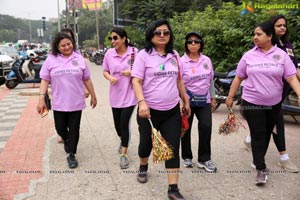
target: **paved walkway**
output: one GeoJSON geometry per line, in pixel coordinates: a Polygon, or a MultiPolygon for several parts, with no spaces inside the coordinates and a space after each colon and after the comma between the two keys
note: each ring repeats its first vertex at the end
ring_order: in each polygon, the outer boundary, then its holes
{"type": "MultiPolygon", "coordinates": [[[[119,156],[117,152],[119,141],[114,129],[112,116],[108,101],[108,83],[103,79],[101,67],[90,63],[93,79],[97,94],[99,104],[95,109],[87,108],[83,113],[81,127],[81,135],[78,147],[77,157],[79,162],[79,167],[71,170],[67,167],[66,155],[63,149],[63,145],[56,142],[58,137],[55,133],[52,112],[45,118],[40,118],[35,109],[38,96],[20,96],[20,92],[27,92],[32,93],[36,92],[37,88],[28,89],[28,85],[21,85],[13,90],[9,90],[4,86],[0,86],[0,200],[22,199],[39,200],[63,200],[67,199],[84,200],[115,200],[119,199],[132,200],[165,200],[167,187],[164,164],[154,164],[150,161],[149,170],[149,181],[145,184],[139,184],[136,180],[136,172],[139,165],[137,151],[139,137],[137,129],[135,111],[132,117],[131,124],[131,140],[129,151],[130,168],[122,171],[119,167],[119,156]]],[[[250,167],[251,155],[246,151],[240,148],[240,143],[248,131],[240,129],[238,133],[227,136],[218,136],[218,126],[227,117],[226,108],[222,105],[213,115],[212,157],[218,168],[218,173],[207,173],[203,170],[195,167],[191,169],[182,168],[181,172],[179,186],[183,195],[189,200],[247,200],[258,199],[271,200],[275,199],[284,200],[298,200],[300,195],[300,175],[286,172],[277,166],[278,154],[272,141],[266,158],[267,164],[271,171],[268,183],[265,187],[257,187],[254,183],[256,171],[250,167]]],[[[287,146],[291,159],[300,167],[300,145],[299,124],[296,124],[287,116],[286,134],[287,138],[287,146]]],[[[196,157],[198,138],[196,134],[196,124],[193,128],[193,151],[196,157]]]]}

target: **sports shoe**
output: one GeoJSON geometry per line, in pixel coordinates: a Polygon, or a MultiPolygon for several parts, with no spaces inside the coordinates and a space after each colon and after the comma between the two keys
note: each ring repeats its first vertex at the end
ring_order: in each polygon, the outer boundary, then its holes
{"type": "Polygon", "coordinates": [[[216,172],[217,170],[216,166],[214,164],[210,159],[209,161],[203,162],[197,162],[197,166],[200,168],[204,168],[206,171],[211,172],[216,172]]]}
{"type": "Polygon", "coordinates": [[[121,142],[118,148],[118,153],[121,154],[122,152],[122,145],[121,142]]]}
{"type": "Polygon", "coordinates": [[[183,162],[184,167],[188,168],[192,168],[193,166],[192,159],[184,159],[184,164],[183,162]]]}
{"type": "Polygon", "coordinates": [[[300,172],[299,171],[298,167],[288,159],[289,160],[279,160],[279,161],[278,165],[284,169],[289,172],[296,173],[300,172]]]}
{"type": "Polygon", "coordinates": [[[70,169],[71,168],[76,168],[78,166],[78,162],[75,157],[75,155],[71,153],[67,158],[68,164],[70,169]]]}
{"type": "Polygon", "coordinates": [[[266,170],[257,170],[256,185],[263,185],[267,182],[268,178],[267,175],[266,170]]]}
{"type": "Polygon", "coordinates": [[[243,149],[244,149],[250,152],[252,151],[251,144],[251,142],[247,142],[244,140],[243,139],[242,145],[241,145],[243,149]]]}
{"type": "Polygon", "coordinates": [[[123,169],[127,169],[129,166],[128,155],[126,154],[121,154],[120,159],[120,168],[123,169]]]}
{"type": "Polygon", "coordinates": [[[146,183],[147,181],[147,175],[148,165],[140,165],[139,170],[137,174],[137,181],[140,183],[146,183]]]}
{"type": "Polygon", "coordinates": [[[179,191],[179,189],[175,190],[168,190],[168,198],[171,200],[184,200],[184,198],[179,191]]]}

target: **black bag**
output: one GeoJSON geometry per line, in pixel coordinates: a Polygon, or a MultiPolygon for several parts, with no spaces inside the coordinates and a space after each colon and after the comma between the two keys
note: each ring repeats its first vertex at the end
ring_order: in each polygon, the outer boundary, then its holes
{"type": "Polygon", "coordinates": [[[187,90],[187,94],[189,95],[190,99],[190,107],[202,107],[207,106],[208,103],[206,101],[207,94],[205,95],[201,95],[193,94],[191,91],[187,90]]]}
{"type": "Polygon", "coordinates": [[[51,100],[48,94],[48,91],[45,95],[45,101],[46,107],[48,111],[51,110],[51,100]]]}

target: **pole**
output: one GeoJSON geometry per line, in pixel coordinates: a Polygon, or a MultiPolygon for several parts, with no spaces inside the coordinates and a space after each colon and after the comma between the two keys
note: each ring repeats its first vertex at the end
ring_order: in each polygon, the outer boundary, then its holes
{"type": "Polygon", "coordinates": [[[60,11],[59,4],[59,0],[57,0],[57,4],[58,14],[58,31],[59,33],[61,29],[60,24],[60,11]]]}
{"type": "Polygon", "coordinates": [[[97,5],[97,0],[93,1],[95,2],[95,10],[96,24],[96,37],[98,50],[100,50],[100,46],[99,35],[99,29],[98,20],[97,5]]]}
{"type": "Polygon", "coordinates": [[[65,0],[66,4],[66,27],[69,27],[69,13],[68,4],[68,0],[65,0]]]}
{"type": "Polygon", "coordinates": [[[29,18],[29,30],[30,38],[30,42],[32,42],[32,31],[31,24],[31,20],[29,18]]]}

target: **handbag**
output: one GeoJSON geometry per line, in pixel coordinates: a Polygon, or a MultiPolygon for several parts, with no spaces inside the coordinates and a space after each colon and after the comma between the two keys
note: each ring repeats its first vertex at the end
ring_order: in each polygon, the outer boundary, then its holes
{"type": "Polygon", "coordinates": [[[186,132],[189,128],[189,124],[188,117],[185,115],[183,115],[181,116],[182,120],[182,126],[180,136],[182,138],[184,136],[186,132]]]}
{"type": "Polygon", "coordinates": [[[187,90],[187,94],[189,95],[190,99],[190,107],[203,107],[207,105],[208,103],[206,102],[206,98],[207,94],[205,95],[201,95],[193,94],[191,91],[187,90]]]}

